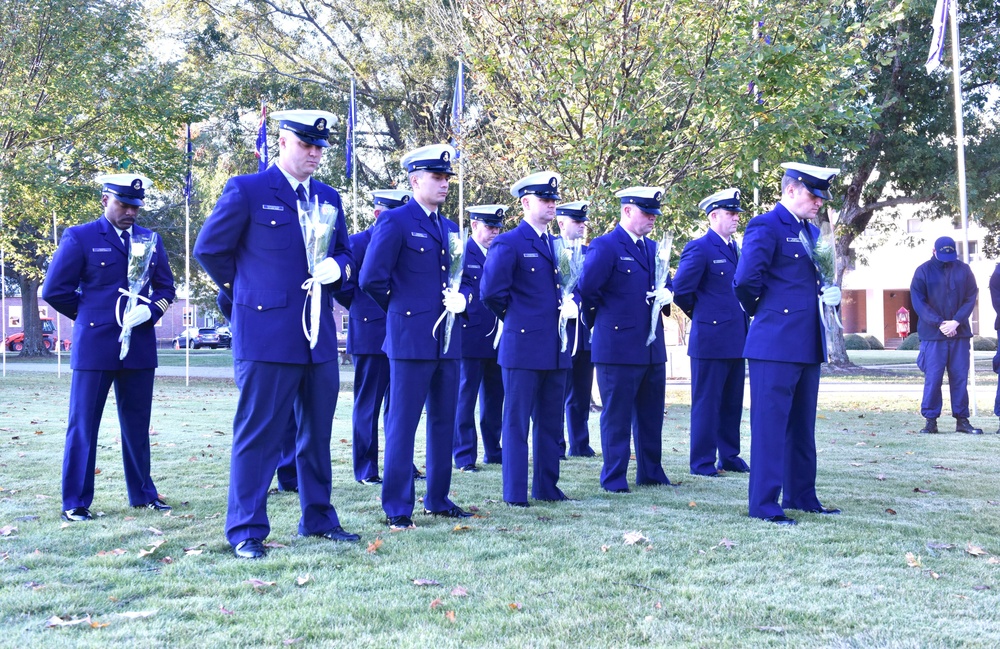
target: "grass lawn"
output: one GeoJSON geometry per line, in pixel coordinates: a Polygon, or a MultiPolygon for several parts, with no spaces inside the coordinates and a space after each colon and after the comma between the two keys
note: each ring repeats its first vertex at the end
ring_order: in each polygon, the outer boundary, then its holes
{"type": "MultiPolygon", "coordinates": [[[[817,431],[820,497],[826,505],[844,508],[841,517],[795,513],[801,524],[785,529],[746,517],[747,476],[706,479],[687,475],[688,393],[671,394],[663,435],[664,466],[677,487],[638,488],[628,495],[606,494],[599,489],[600,458],[564,461],[560,486],[576,503],[536,503],[524,511],[502,505],[500,468],[452,477],[453,501],[479,514],[461,523],[415,515],[418,530],[389,534],[383,526],[378,490],[353,482],[350,466],[350,394],[341,394],[333,434],[334,500],[346,529],[362,534],[362,544],[347,545],[294,537],[299,512],[294,493],[271,496],[272,550],[264,561],[233,559],[223,534],[235,389],[231,381],[158,379],[154,404],[153,469],[158,490],[175,508],[169,517],[127,507],[112,398],[99,448],[94,522],[63,525],[59,518],[61,460],[69,384],[67,377],[13,372],[0,381],[0,626],[4,647],[105,646],[123,642],[139,647],[427,646],[556,647],[1000,647],[1000,462],[1000,435],[921,437],[914,398],[822,396],[817,431]],[[74,621],[89,616],[89,623],[47,628],[53,617],[74,621]],[[629,545],[624,538],[634,531],[646,538],[629,545]]],[[[977,422],[992,433],[997,420],[981,416],[977,422]]],[[[744,415],[744,448],[749,449],[749,423],[744,415]]],[[[590,427],[598,443],[596,414],[590,427]]]]}

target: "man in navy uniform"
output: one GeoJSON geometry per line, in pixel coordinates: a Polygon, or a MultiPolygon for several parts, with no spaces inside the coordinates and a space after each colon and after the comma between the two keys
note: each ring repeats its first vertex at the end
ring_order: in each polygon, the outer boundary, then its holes
{"type": "MultiPolygon", "coordinates": [[[[568,456],[595,457],[595,451],[591,448],[588,423],[589,419],[594,370],[591,354],[590,330],[579,318],[567,322],[567,332],[568,348],[576,350],[572,358],[572,367],[567,378],[565,406],[566,429],[569,440],[568,456]]],[[[556,206],[556,220],[561,238],[568,242],[580,241],[582,250],[586,254],[587,246],[582,244],[588,220],[589,201],[576,201],[556,206]]],[[[566,442],[560,439],[561,456],[567,455],[566,442]]],[[[574,291],[574,299],[580,304],[579,288],[574,291]]]]}
{"type": "Polygon", "coordinates": [[[457,419],[453,454],[455,466],[464,472],[476,472],[477,436],[475,410],[478,398],[480,412],[479,426],[483,441],[484,464],[498,464],[502,462],[501,439],[501,427],[504,392],[501,369],[497,361],[497,351],[494,343],[499,327],[499,319],[484,304],[480,298],[480,283],[488,251],[495,237],[500,233],[507,206],[494,204],[469,207],[471,234],[467,240],[462,283],[472,297],[467,312],[467,320],[463,321],[462,350],[457,419]]]}
{"type": "Polygon", "coordinates": [[[103,188],[101,200],[105,215],[95,221],[65,229],[48,270],[41,297],[60,313],[74,321],[71,361],[72,372],[68,425],[64,455],[62,480],[63,520],[70,521],[92,520],[98,430],[110,386],[114,384],[120,425],[125,479],[130,505],[163,511],[171,509],[159,496],[151,478],[149,434],[154,376],[157,363],[155,324],[162,316],[175,296],[173,278],[160,236],[134,223],[151,181],[136,174],[114,174],[97,177],[103,188]],[[138,304],[123,316],[126,301],[120,291],[129,289],[127,269],[130,248],[144,245],[136,240],[151,237],[156,250],[150,263],[149,281],[141,288],[138,304]],[[130,349],[124,359],[120,359],[122,328],[131,327],[130,349]]]}
{"type": "Polygon", "coordinates": [[[690,472],[694,475],[718,476],[720,471],[749,472],[749,467],[740,456],[740,426],[743,410],[745,363],[742,355],[749,321],[734,293],[732,283],[740,251],[733,236],[738,227],[741,210],[739,189],[729,188],[715,193],[698,204],[708,214],[709,228],[705,235],[688,243],[683,250],[673,282],[674,301],[692,320],[688,351],[691,361],[691,413],[690,472]]]}
{"type": "MultiPolygon", "coordinates": [[[[381,409],[388,406],[387,400],[389,383],[389,360],[382,348],[386,334],[386,314],[378,304],[352,281],[350,287],[336,295],[337,300],[349,308],[349,325],[347,335],[347,352],[351,354],[354,367],[354,405],[352,413],[352,446],[354,477],[359,483],[369,485],[381,484],[378,463],[378,420],[381,409]]],[[[412,198],[412,192],[405,190],[377,190],[372,192],[375,220],[387,210],[403,206],[412,198]]],[[[359,275],[375,228],[374,225],[350,237],[351,249],[359,275]]]]}
{"type": "Polygon", "coordinates": [[[390,530],[413,529],[412,516],[416,498],[413,477],[415,434],[425,404],[427,409],[426,492],[423,503],[424,514],[460,519],[471,516],[449,499],[452,454],[457,406],[462,327],[454,326],[447,352],[444,346],[448,312],[457,315],[465,312],[470,295],[449,287],[450,237],[458,234],[458,226],[439,212],[447,197],[454,149],[448,145],[430,145],[407,153],[400,162],[408,175],[414,198],[402,206],[385,212],[376,221],[360,278],[360,286],[387,313],[385,347],[390,367],[389,406],[386,418],[382,504],[390,530]]]}
{"type": "Polygon", "coordinates": [[[982,430],[973,426],[969,420],[969,398],[967,388],[970,361],[972,330],[969,320],[975,308],[978,292],[976,280],[969,266],[958,258],[954,238],[943,236],[935,241],[932,258],[917,268],[911,282],[910,293],[914,310],[918,317],[917,325],[920,342],[918,365],[925,374],[921,411],[926,423],[919,433],[932,434],[938,432],[937,420],[942,411],[942,381],[946,370],[948,375],[952,415],[956,418],[956,432],[971,434],[982,434],[982,430]]]}
{"type": "Polygon", "coordinates": [[[554,172],[544,171],[525,176],[511,187],[511,194],[518,199],[525,214],[516,229],[496,237],[486,261],[481,284],[482,300],[504,324],[498,351],[498,361],[502,369],[505,396],[502,429],[503,499],[509,506],[528,507],[528,445],[529,427],[533,421],[532,453],[534,465],[531,494],[536,500],[555,501],[567,499],[557,485],[559,474],[559,443],[562,433],[566,372],[571,366],[570,349],[562,353],[558,329],[560,313],[569,319],[578,318],[578,306],[571,299],[562,305],[557,262],[546,227],[554,218],[560,176],[554,172]]]}
{"type": "Polygon", "coordinates": [[[658,313],[654,341],[647,346],[646,341],[652,324],[651,301],[665,303],[661,314],[669,315],[670,288],[655,286],[657,244],[646,238],[660,213],[662,190],[656,187],[632,187],[615,193],[621,203],[619,225],[611,232],[593,240],[586,255],[579,287],[583,302],[584,319],[593,329],[592,353],[603,408],[600,419],[603,462],[601,485],[607,492],[628,493],[627,471],[630,459],[630,439],[635,439],[636,485],[670,485],[661,465],[661,438],[665,398],[665,346],[662,319],[658,313]]]}
{"type": "Polygon", "coordinates": [[[235,380],[240,391],[234,425],[226,535],[238,558],[257,558],[265,556],[264,540],[271,531],[266,511],[267,490],[280,458],[282,436],[274,433],[285,428],[293,411],[297,422],[296,464],[301,512],[298,534],[323,537],[335,541],[357,541],[360,536],[344,531],[331,500],[332,487],[330,441],[339,383],[339,365],[332,295],[354,272],[340,196],[334,189],[312,178],[329,140],[328,125],[335,117],[326,111],[296,110],[273,112],[271,117],[279,121],[279,161],[263,172],[230,178],[194,246],[194,256],[233,303],[232,325],[235,380]],[[335,218],[327,254],[310,277],[298,212],[299,201],[319,204],[322,210],[334,210],[335,218]],[[302,284],[311,282],[313,291],[321,291],[323,306],[315,348],[300,332],[308,298],[302,284]]]}
{"type": "Polygon", "coordinates": [[[752,316],[743,353],[749,361],[751,400],[751,455],[755,464],[749,479],[749,516],[781,525],[794,525],[796,520],[785,515],[786,508],[822,514],[839,514],[841,510],[822,506],[815,491],[816,468],[815,427],[820,367],[827,357],[826,338],[817,301],[833,306],[840,305],[840,287],[822,285],[816,268],[799,237],[801,232],[811,243],[816,241],[821,231],[812,223],[824,201],[831,198],[829,187],[839,170],[798,163],[783,163],[782,195],[775,208],[752,219],[747,226],[734,281],[735,293],[748,315],[752,316]]]}

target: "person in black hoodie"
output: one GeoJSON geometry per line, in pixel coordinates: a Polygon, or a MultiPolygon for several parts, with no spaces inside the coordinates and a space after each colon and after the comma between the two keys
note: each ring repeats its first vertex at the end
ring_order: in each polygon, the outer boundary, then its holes
{"type": "Polygon", "coordinates": [[[982,434],[982,430],[974,427],[969,421],[969,400],[967,385],[970,363],[970,349],[972,334],[970,318],[976,303],[978,288],[970,267],[958,259],[955,242],[951,237],[944,236],[935,240],[933,257],[918,267],[911,282],[911,299],[918,318],[917,327],[920,343],[917,365],[926,374],[920,412],[926,421],[920,433],[938,433],[937,420],[942,410],[942,378],[947,369],[952,413],[956,420],[956,431],[971,434],[982,434]]]}

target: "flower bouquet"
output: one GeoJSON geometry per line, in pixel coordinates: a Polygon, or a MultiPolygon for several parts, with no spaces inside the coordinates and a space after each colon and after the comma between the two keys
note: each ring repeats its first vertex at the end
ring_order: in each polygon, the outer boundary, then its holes
{"type": "MultiPolygon", "coordinates": [[[[568,300],[573,300],[573,295],[582,272],[584,256],[579,240],[569,241],[562,237],[553,239],[555,253],[559,270],[558,278],[561,290],[561,298],[563,305],[568,300]]],[[[559,334],[561,342],[561,351],[566,351],[568,344],[567,326],[569,322],[560,314],[559,323],[559,334]]],[[[576,333],[572,355],[575,355],[578,342],[579,326],[575,328],[576,333]]]]}
{"type": "Polygon", "coordinates": [[[315,348],[319,338],[320,323],[323,306],[322,297],[322,286],[312,277],[317,265],[327,257],[329,247],[335,228],[335,223],[338,216],[338,209],[329,203],[320,204],[318,196],[314,196],[312,201],[298,201],[298,215],[304,243],[307,263],[310,276],[301,286],[306,292],[306,299],[303,305],[302,318],[303,331],[310,344],[310,349],[315,348]]]}
{"type": "MultiPolygon", "coordinates": [[[[448,254],[449,262],[447,291],[458,291],[463,277],[465,248],[464,243],[464,232],[454,232],[448,231],[448,254]]],[[[437,330],[442,321],[445,320],[443,353],[447,353],[450,346],[451,337],[456,315],[446,309],[433,325],[432,334],[436,340],[437,330]]]]}
{"type": "Polygon", "coordinates": [[[151,261],[156,249],[156,234],[134,234],[131,239],[127,269],[127,275],[128,289],[119,288],[120,295],[115,307],[115,311],[118,324],[122,327],[120,355],[118,359],[123,360],[129,352],[130,347],[131,327],[124,327],[122,323],[124,316],[136,306],[140,300],[149,304],[149,298],[142,296],[140,292],[144,285],[149,281],[151,261]],[[123,313],[120,305],[122,298],[127,298],[127,302],[123,313]]]}
{"type": "MultiPolygon", "coordinates": [[[[815,268],[819,276],[824,289],[833,285],[835,276],[835,261],[833,248],[828,242],[820,241],[812,242],[803,229],[799,234],[799,238],[815,268]]],[[[818,300],[821,321],[823,321],[828,329],[835,327],[843,328],[838,312],[837,307],[824,304],[821,295],[818,300]]]]}
{"type": "MultiPolygon", "coordinates": [[[[669,267],[673,237],[671,234],[666,234],[661,239],[657,246],[655,261],[655,280],[654,289],[665,289],[669,273],[669,267]]],[[[651,345],[656,338],[657,328],[662,326],[660,315],[661,310],[669,302],[654,298],[652,302],[650,331],[646,341],[646,346],[651,345]]]]}

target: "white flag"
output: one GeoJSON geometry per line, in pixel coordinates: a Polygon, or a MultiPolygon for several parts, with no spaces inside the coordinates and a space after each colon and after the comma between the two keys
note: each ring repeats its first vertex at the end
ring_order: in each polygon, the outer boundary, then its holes
{"type": "Polygon", "coordinates": [[[943,58],[945,43],[945,33],[947,26],[947,19],[951,0],[937,0],[933,18],[932,27],[933,30],[929,53],[925,66],[927,73],[931,73],[938,68],[943,58]]]}

